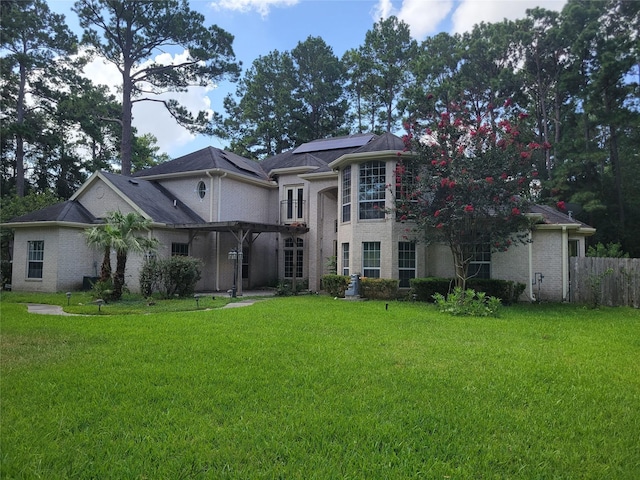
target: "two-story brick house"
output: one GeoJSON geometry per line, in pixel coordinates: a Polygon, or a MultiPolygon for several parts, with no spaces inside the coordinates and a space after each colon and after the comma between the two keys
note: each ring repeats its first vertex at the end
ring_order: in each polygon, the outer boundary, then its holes
{"type": "MultiPolygon", "coordinates": [[[[159,256],[190,255],[203,260],[203,276],[197,287],[200,291],[228,291],[237,277],[238,290],[261,287],[285,279],[308,280],[309,290],[319,290],[321,276],[328,272],[328,259],[337,258],[338,273],[400,279],[401,286],[408,286],[409,278],[429,276],[453,276],[452,260],[447,246],[421,244],[391,212],[393,196],[387,185],[393,185],[395,165],[404,146],[400,138],[390,134],[365,134],[312,141],[258,163],[216,148],[209,147],[140,172],[131,177],[96,171],[68,201],[16,218],[4,226],[15,229],[12,286],[14,290],[63,291],[80,288],[84,277],[97,275],[102,253],[86,246],[82,230],[101,222],[108,211],[137,212],[152,221],[152,235],[160,240],[159,256]],[[233,252],[243,252],[238,261],[233,260],[233,252]]],[[[486,276],[519,281],[527,285],[526,296],[531,299],[539,292],[547,300],[567,300],[570,286],[568,256],[585,254],[585,238],[595,230],[567,215],[545,206],[535,206],[531,213],[538,222],[531,233],[532,242],[501,253],[482,252],[473,265],[486,276]]],[[[138,290],[138,271],[145,257],[132,255],[127,265],[126,284],[133,291],[138,290]]]]}

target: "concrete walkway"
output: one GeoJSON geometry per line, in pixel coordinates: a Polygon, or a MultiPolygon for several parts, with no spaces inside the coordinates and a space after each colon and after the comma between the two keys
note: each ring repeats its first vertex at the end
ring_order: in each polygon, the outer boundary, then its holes
{"type": "MultiPolygon", "coordinates": [[[[65,312],[61,306],[55,305],[29,303],[27,306],[29,313],[51,315],[74,316],[85,316],[87,315],[69,313],[65,312]]],[[[242,297],[238,297],[240,301],[227,304],[221,308],[235,308],[249,306],[263,299],[252,298],[242,299],[242,297]]],[[[268,292],[263,291],[255,292],[245,292],[244,296],[251,297],[266,297],[273,296],[272,292],[268,292]]]]}

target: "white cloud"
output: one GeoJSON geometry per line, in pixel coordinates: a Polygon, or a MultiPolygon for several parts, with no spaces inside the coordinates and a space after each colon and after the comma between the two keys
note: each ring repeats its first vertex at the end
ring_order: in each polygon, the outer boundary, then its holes
{"type": "Polygon", "coordinates": [[[460,33],[472,30],[473,26],[481,22],[492,23],[500,22],[505,19],[512,20],[525,17],[527,9],[534,8],[538,6],[550,10],[561,10],[567,0],[463,0],[457,8],[452,17],[452,32],[460,33]]]}
{"type": "Polygon", "coordinates": [[[395,6],[393,0],[378,0],[373,12],[374,21],[394,15],[410,26],[412,36],[419,40],[442,31],[447,31],[451,33],[460,33],[471,30],[474,25],[483,21],[489,23],[501,22],[504,18],[511,20],[525,17],[527,9],[538,6],[551,10],[560,10],[568,0],[420,0],[403,0],[397,3],[399,7],[395,6]],[[451,25],[443,23],[450,17],[451,25]]]}
{"type": "Polygon", "coordinates": [[[381,18],[385,19],[392,15],[395,15],[395,10],[391,0],[379,0],[375,7],[373,8],[372,13],[373,21],[378,22],[381,18]]]}
{"type": "Polygon", "coordinates": [[[436,32],[439,24],[448,16],[453,6],[453,0],[437,0],[433,1],[417,0],[403,0],[401,8],[397,15],[399,19],[403,21],[409,25],[413,37],[417,39],[423,39],[428,35],[436,32]]]}
{"type": "MultiPolygon", "coordinates": [[[[173,156],[197,137],[186,129],[177,124],[161,103],[153,102],[136,102],[133,107],[133,124],[140,135],[148,133],[153,134],[157,139],[157,144],[161,151],[173,156]]],[[[195,115],[200,111],[206,111],[211,118],[213,112],[208,94],[217,87],[212,84],[205,87],[191,87],[185,92],[160,93],[146,96],[151,98],[162,99],[173,98],[195,115]]],[[[84,74],[96,84],[106,85],[118,100],[122,99],[119,91],[122,81],[122,77],[114,65],[97,57],[85,67],[84,74]]],[[[174,55],[163,53],[153,58],[157,62],[164,65],[180,62],[188,57],[188,51],[174,55]]]]}
{"type": "Polygon", "coordinates": [[[231,10],[243,12],[256,11],[261,14],[262,17],[266,17],[269,14],[271,7],[290,6],[297,4],[300,0],[214,0],[211,4],[212,7],[218,9],[231,10]]]}

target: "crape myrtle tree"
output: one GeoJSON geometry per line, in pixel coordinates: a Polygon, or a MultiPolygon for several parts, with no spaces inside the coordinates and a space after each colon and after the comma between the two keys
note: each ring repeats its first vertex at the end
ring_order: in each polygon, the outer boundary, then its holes
{"type": "Polygon", "coordinates": [[[526,121],[526,114],[511,115],[510,101],[506,101],[504,108],[488,111],[478,116],[475,109],[463,104],[452,104],[439,114],[434,109],[423,124],[414,123],[405,125],[408,131],[405,137],[406,151],[399,154],[399,160],[396,171],[396,213],[399,221],[411,220],[423,240],[447,244],[452,252],[457,287],[465,289],[467,279],[477,274],[468,268],[481,246],[490,245],[491,251],[506,251],[512,244],[528,242],[531,223],[527,215],[537,186],[536,157],[544,162],[544,149],[550,146],[522,141],[521,127],[526,121]]]}

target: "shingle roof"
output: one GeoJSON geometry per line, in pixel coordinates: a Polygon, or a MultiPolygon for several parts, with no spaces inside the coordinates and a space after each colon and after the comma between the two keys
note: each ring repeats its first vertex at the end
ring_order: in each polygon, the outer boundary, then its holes
{"type": "Polygon", "coordinates": [[[358,134],[317,140],[303,144],[294,149],[263,160],[260,164],[267,173],[277,169],[304,166],[314,166],[318,167],[314,172],[330,171],[329,164],[344,155],[357,152],[371,152],[385,150],[402,150],[404,145],[401,139],[392,134],[384,134],[379,136],[374,134],[358,134]]]}
{"type": "Polygon", "coordinates": [[[536,204],[530,208],[531,213],[541,215],[542,217],[542,223],[551,225],[566,224],[576,224],[581,226],[590,228],[590,226],[567,214],[561,212],[552,207],[546,205],[536,204]]]}
{"type": "Polygon", "coordinates": [[[68,200],[19,216],[13,218],[7,223],[23,223],[48,221],[80,223],[87,224],[95,223],[97,220],[83,205],[76,201],[68,200]]]}
{"type": "Polygon", "coordinates": [[[138,178],[161,175],[167,175],[179,173],[220,169],[257,179],[267,180],[267,176],[261,167],[259,163],[229,152],[213,147],[208,147],[175,159],[135,173],[133,176],[138,178]]]}
{"type": "Polygon", "coordinates": [[[405,147],[403,140],[395,135],[387,132],[381,135],[377,136],[371,141],[357,149],[353,153],[367,152],[388,151],[393,150],[402,151],[405,147]]]}
{"type": "Polygon", "coordinates": [[[167,224],[188,223],[196,223],[203,222],[202,218],[155,181],[151,181],[140,178],[133,178],[107,172],[100,172],[103,176],[151,218],[154,222],[167,224]]]}

